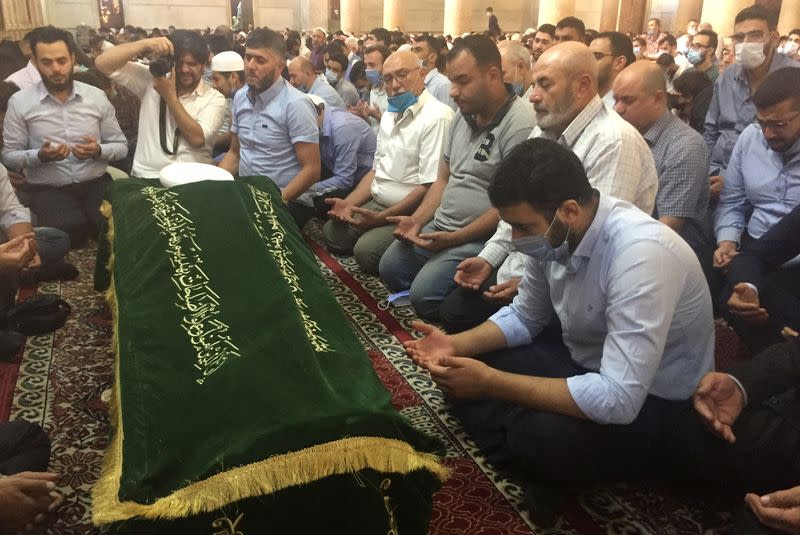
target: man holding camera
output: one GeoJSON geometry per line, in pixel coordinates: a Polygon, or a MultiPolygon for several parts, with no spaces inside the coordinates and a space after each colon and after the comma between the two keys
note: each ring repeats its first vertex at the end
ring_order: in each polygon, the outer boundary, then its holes
{"type": "Polygon", "coordinates": [[[95,59],[96,68],[141,98],[138,140],[131,175],[145,178],[157,178],[162,168],[174,162],[195,162],[213,164],[211,149],[214,136],[222,124],[226,107],[225,97],[201,80],[209,55],[207,47],[200,35],[190,31],[176,30],[169,38],[159,37],[125,43],[105,51],[95,59]],[[149,67],[131,60],[140,56],[148,56],[153,59],[149,67]]]}

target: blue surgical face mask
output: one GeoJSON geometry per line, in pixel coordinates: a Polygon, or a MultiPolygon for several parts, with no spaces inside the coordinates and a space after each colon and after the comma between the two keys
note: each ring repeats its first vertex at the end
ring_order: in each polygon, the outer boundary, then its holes
{"type": "Polygon", "coordinates": [[[418,101],[418,96],[408,91],[396,95],[388,96],[388,111],[391,112],[402,113],[407,109],[418,101]]]}
{"type": "Polygon", "coordinates": [[[633,52],[634,56],[638,56],[640,54],[641,50],[641,48],[639,47],[633,47],[633,52]]]}
{"type": "Polygon", "coordinates": [[[557,212],[544,234],[513,239],[512,242],[516,250],[541,262],[546,262],[553,261],[564,264],[569,257],[568,232],[564,240],[560,245],[553,247],[546,237],[547,233],[552,229],[557,217],[557,212]]]}
{"type": "Polygon", "coordinates": [[[374,86],[380,85],[381,81],[381,74],[379,70],[371,69],[366,69],[365,71],[366,77],[370,84],[374,86]]]}
{"type": "Polygon", "coordinates": [[[694,49],[690,49],[687,54],[687,60],[693,65],[697,65],[704,60],[704,55],[698,51],[694,49]]]}
{"type": "Polygon", "coordinates": [[[524,92],[524,88],[523,84],[521,84],[517,83],[518,73],[519,75],[518,69],[516,73],[515,71],[514,81],[512,85],[514,92],[517,96],[521,96],[524,92]]]}
{"type": "Polygon", "coordinates": [[[364,101],[365,102],[369,102],[369,100],[370,94],[369,89],[357,89],[360,100],[364,101]]]}
{"type": "Polygon", "coordinates": [[[333,86],[334,85],[338,82],[338,75],[330,69],[326,69],[325,73],[325,77],[329,84],[333,86]]]}

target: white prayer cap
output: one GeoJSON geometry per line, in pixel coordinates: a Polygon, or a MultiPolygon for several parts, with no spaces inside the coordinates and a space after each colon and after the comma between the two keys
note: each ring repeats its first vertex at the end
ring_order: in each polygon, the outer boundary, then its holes
{"type": "Polygon", "coordinates": [[[404,45],[399,46],[397,50],[398,52],[405,51],[412,51],[412,49],[411,45],[407,44],[402,44],[404,45]]]}
{"type": "Polygon", "coordinates": [[[536,29],[530,27],[525,30],[524,35],[529,35],[534,34],[536,33],[536,29]]]}
{"type": "Polygon", "coordinates": [[[224,51],[213,56],[211,63],[211,70],[218,72],[238,72],[244,70],[244,62],[241,56],[237,53],[233,51],[224,51]]]}
{"type": "Polygon", "coordinates": [[[234,179],[230,173],[224,169],[213,165],[194,162],[178,162],[169,165],[163,168],[160,173],[160,181],[163,187],[168,188],[181,185],[208,180],[219,181],[233,181],[234,179]]]}

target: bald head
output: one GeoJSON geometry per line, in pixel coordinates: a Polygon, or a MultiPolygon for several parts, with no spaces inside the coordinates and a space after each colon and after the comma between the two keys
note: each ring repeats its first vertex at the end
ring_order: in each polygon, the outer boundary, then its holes
{"type": "Polygon", "coordinates": [[[641,60],[634,63],[621,72],[615,81],[613,88],[614,95],[616,102],[614,109],[627,121],[637,128],[641,133],[645,133],[667,110],[666,82],[662,69],[656,64],[646,60],[641,60]]]}
{"type": "Polygon", "coordinates": [[[421,94],[424,89],[424,81],[423,77],[419,75],[420,64],[418,56],[410,50],[403,50],[390,54],[384,63],[382,71],[388,96],[393,96],[409,90],[416,95],[421,94]]]}
{"type": "Polygon", "coordinates": [[[316,76],[311,62],[308,58],[301,56],[297,56],[290,61],[288,65],[289,80],[291,85],[305,92],[309,90],[316,76]]]}
{"type": "Polygon", "coordinates": [[[582,43],[571,41],[558,44],[550,48],[543,53],[535,65],[535,71],[539,69],[552,68],[560,69],[566,74],[571,77],[588,76],[591,80],[592,84],[596,89],[597,75],[598,69],[596,60],[589,47],[582,43]]]}
{"type": "Polygon", "coordinates": [[[621,85],[632,84],[640,86],[641,90],[648,94],[654,94],[659,91],[666,93],[667,87],[663,71],[656,63],[646,60],[641,60],[633,63],[618,75],[621,85]]]}
{"type": "Polygon", "coordinates": [[[558,137],[590,102],[597,97],[597,63],[594,56],[585,44],[574,42],[566,42],[555,45],[544,52],[534,66],[532,76],[533,87],[531,91],[530,100],[536,112],[538,126],[550,135],[558,137]]]}

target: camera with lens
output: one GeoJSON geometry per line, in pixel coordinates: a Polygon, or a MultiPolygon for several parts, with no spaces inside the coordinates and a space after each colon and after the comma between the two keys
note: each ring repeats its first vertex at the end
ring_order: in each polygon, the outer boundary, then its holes
{"type": "Polygon", "coordinates": [[[149,65],[149,69],[151,74],[156,77],[163,77],[170,73],[175,65],[175,61],[173,56],[170,55],[166,56],[162,56],[152,61],[149,65]]]}

